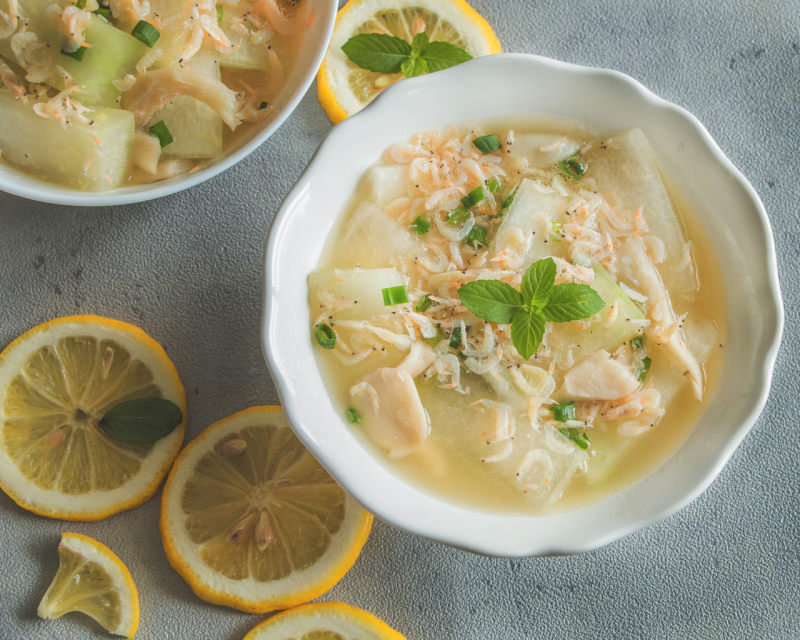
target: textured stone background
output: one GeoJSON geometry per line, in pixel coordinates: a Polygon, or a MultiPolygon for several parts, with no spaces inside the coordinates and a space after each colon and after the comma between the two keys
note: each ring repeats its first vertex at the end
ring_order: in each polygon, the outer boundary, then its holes
{"type": "MultiPolygon", "coordinates": [[[[472,0],[495,28],[506,51],[535,53],[585,65],[615,68],[632,75],[658,94],[694,112],[761,195],[774,227],[788,324],[767,409],[711,488],[683,511],[601,550],[573,557],[512,560],[478,557],[421,539],[378,521],[355,568],[326,596],[370,609],[414,640],[523,640],[538,638],[800,638],[800,478],[798,318],[800,291],[797,170],[800,163],[800,3],[796,0],[574,0],[472,0]]],[[[167,348],[185,382],[190,407],[189,439],[213,421],[247,406],[277,401],[259,346],[262,250],[273,214],[330,127],[312,91],[276,135],[237,167],[187,192],[146,204],[102,210],[46,206],[0,193],[0,347],[39,322],[62,315],[95,312],[141,325],[167,348]]],[[[0,493],[0,639],[88,638],[101,634],[93,621],[74,614],[55,622],[39,622],[35,609],[58,564],[55,548],[61,530],[81,531],[111,545],[129,566],[139,587],[143,614],[138,639],[240,639],[260,618],[200,602],[166,562],[157,531],[158,499],[97,524],[70,524],[32,516],[0,493]]]]}

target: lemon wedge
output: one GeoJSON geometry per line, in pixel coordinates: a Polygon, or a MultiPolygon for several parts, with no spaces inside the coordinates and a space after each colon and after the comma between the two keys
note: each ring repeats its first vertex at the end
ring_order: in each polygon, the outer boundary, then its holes
{"type": "Polygon", "coordinates": [[[202,600],[251,612],[266,612],[306,602],[329,590],[353,565],[370,532],[372,517],[347,495],[295,437],[279,407],[252,407],[212,424],[181,452],[164,487],[160,524],[162,541],[170,563],[202,600]]]}
{"type": "Polygon", "coordinates": [[[402,73],[384,74],[363,69],[350,62],[341,48],[353,36],[365,33],[383,33],[396,36],[410,42],[415,35],[424,31],[431,41],[444,41],[464,49],[474,57],[501,52],[501,46],[490,25],[464,0],[350,0],[338,13],[331,41],[317,76],[318,98],[323,108],[334,124],[357,112],[376,97],[386,87],[403,78],[402,73]]]}
{"type": "Polygon", "coordinates": [[[161,346],[141,330],[129,324],[95,316],[72,316],[52,320],[34,328],[17,338],[0,355],[0,487],[19,505],[40,515],[71,520],[97,520],[140,504],[153,495],[179,450],[185,428],[185,394],[177,372],[161,346]],[[151,444],[128,445],[109,438],[98,424],[107,411],[123,401],[147,397],[163,397],[181,408],[184,419],[170,434],[151,444]]]}
{"type": "Polygon", "coordinates": [[[243,640],[405,640],[404,636],[370,613],[356,607],[340,602],[325,602],[305,605],[277,614],[259,624],[248,633],[243,640]]]}
{"type": "Polygon", "coordinates": [[[55,619],[69,612],[78,611],[90,616],[111,633],[132,638],[138,626],[139,618],[139,603],[137,591],[129,571],[119,558],[107,547],[94,539],[80,534],[64,532],[59,545],[59,568],[38,607],[38,615],[45,619],[55,619]]]}

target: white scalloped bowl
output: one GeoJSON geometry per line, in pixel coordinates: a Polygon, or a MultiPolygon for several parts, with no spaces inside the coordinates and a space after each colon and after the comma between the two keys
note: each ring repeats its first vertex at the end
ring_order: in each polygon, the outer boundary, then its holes
{"type": "Polygon", "coordinates": [[[634,80],[618,72],[580,67],[531,55],[503,54],[478,59],[442,72],[398,83],[362,112],[340,124],[327,137],[278,212],[268,240],[265,269],[264,350],[286,413],[300,439],[333,475],[366,509],[398,526],[437,541],[490,555],[521,556],[583,552],[618,539],[678,510],[708,487],[755,422],[766,400],[781,333],[783,317],[773,240],[764,207],[750,184],[729,161],[696,118],[684,110],[657,97],[634,80]],[[588,506],[547,516],[503,515],[457,505],[428,494],[393,473],[355,437],[330,399],[312,351],[306,277],[314,269],[335,219],[347,207],[362,173],[377,160],[386,147],[417,132],[453,123],[524,114],[564,117],[601,132],[639,127],[645,131],[662,166],[705,225],[724,272],[728,330],[724,368],[716,389],[698,424],[678,450],[651,474],[621,492],[588,506]]]}
{"type": "Polygon", "coordinates": [[[316,7],[316,16],[300,47],[288,78],[273,103],[276,107],[273,117],[262,124],[246,139],[196,172],[149,184],[122,187],[102,192],[89,192],[72,189],[41,181],[0,162],[0,190],[33,200],[58,204],[80,206],[103,206],[127,204],[146,201],[175,193],[204,182],[236,164],[267,140],[295,109],[311,84],[322,61],[333,30],[338,4],[338,0],[310,0],[316,7]]]}

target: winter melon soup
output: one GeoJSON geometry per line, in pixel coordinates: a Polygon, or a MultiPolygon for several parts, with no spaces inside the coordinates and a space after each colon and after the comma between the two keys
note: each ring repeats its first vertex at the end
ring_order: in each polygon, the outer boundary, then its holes
{"type": "Polygon", "coordinates": [[[638,129],[599,135],[559,122],[505,122],[422,133],[389,148],[363,178],[352,206],[337,223],[318,268],[308,276],[312,339],[330,392],[354,431],[396,472],[429,493],[481,508],[540,513],[594,501],[643,477],[672,453],[693,427],[712,392],[722,355],[725,328],[723,290],[713,253],[697,221],[663,181],[645,135],[638,129]]]}
{"type": "Polygon", "coordinates": [[[37,178],[79,190],[100,191],[126,185],[151,182],[194,171],[242,142],[273,115],[273,101],[282,87],[303,36],[314,16],[314,0],[0,0],[0,148],[2,161],[37,178]]]}

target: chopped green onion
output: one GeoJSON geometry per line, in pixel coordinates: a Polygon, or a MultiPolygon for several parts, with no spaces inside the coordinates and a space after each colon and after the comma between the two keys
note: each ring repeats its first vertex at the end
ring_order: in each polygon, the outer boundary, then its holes
{"type": "Polygon", "coordinates": [[[579,179],[583,177],[588,169],[587,165],[575,156],[572,156],[559,162],[558,165],[559,170],[567,177],[574,179],[579,179]]]}
{"type": "Polygon", "coordinates": [[[427,310],[432,304],[430,300],[430,294],[425,294],[418,302],[415,307],[416,311],[421,313],[427,310]]]}
{"type": "Polygon", "coordinates": [[[644,343],[644,337],[641,335],[639,335],[630,340],[630,346],[637,351],[643,349],[644,343]]]}
{"type": "Polygon", "coordinates": [[[487,198],[483,186],[478,186],[462,198],[461,203],[465,209],[469,209],[480,202],[487,198]]]}
{"type": "Polygon", "coordinates": [[[357,424],[361,423],[361,419],[359,414],[353,407],[348,408],[346,413],[348,418],[349,422],[353,424],[357,424]]]}
{"type": "Polygon", "coordinates": [[[112,16],[110,9],[106,7],[100,6],[97,10],[93,11],[93,13],[101,16],[107,20],[110,20],[112,16]]]}
{"type": "Polygon", "coordinates": [[[417,217],[409,227],[418,235],[422,236],[430,229],[431,223],[425,219],[418,215],[417,217]]]}
{"type": "Polygon", "coordinates": [[[553,404],[550,408],[556,420],[560,422],[566,422],[570,420],[575,420],[575,408],[576,406],[574,400],[561,403],[553,404]]]}
{"type": "Polygon", "coordinates": [[[551,221],[551,240],[555,242],[561,242],[561,227],[562,227],[561,223],[556,221],[551,221]]]}
{"type": "Polygon", "coordinates": [[[642,359],[641,365],[637,368],[636,373],[636,377],[639,382],[643,382],[647,375],[649,371],[651,364],[651,357],[646,357],[642,359]]]}
{"type": "Polygon", "coordinates": [[[451,225],[458,226],[463,225],[469,218],[472,214],[468,211],[462,210],[454,210],[448,214],[448,220],[451,225]]]}
{"type": "Polygon", "coordinates": [[[437,344],[442,340],[444,336],[441,330],[437,328],[436,335],[428,338],[423,338],[424,341],[431,346],[435,346],[437,344]]]}
{"type": "Polygon", "coordinates": [[[500,210],[497,215],[502,217],[508,209],[512,204],[515,196],[519,188],[518,184],[505,198],[503,202],[500,210]]]}
{"type": "Polygon", "coordinates": [[[86,8],[87,0],[76,0],[75,4],[76,8],[80,9],[84,9],[86,8]]]}
{"type": "Polygon", "coordinates": [[[218,24],[221,25],[223,21],[223,6],[221,5],[217,5],[216,8],[216,16],[218,24]]]}
{"type": "Polygon", "coordinates": [[[501,144],[498,138],[495,134],[488,134],[474,139],[472,142],[475,147],[485,155],[490,153],[500,148],[501,144]]]}
{"type": "Polygon", "coordinates": [[[457,328],[453,330],[453,331],[450,337],[449,346],[454,349],[459,349],[462,341],[462,333],[461,328],[457,328]]]}
{"type": "Polygon", "coordinates": [[[336,335],[332,328],[328,325],[323,323],[317,326],[315,332],[316,339],[321,346],[326,349],[333,349],[336,343],[336,335]]]}
{"type": "Polygon", "coordinates": [[[399,285],[397,286],[383,288],[382,293],[383,301],[385,306],[390,306],[408,302],[408,297],[405,285],[399,285]]]}
{"type": "Polygon", "coordinates": [[[86,52],[87,48],[88,47],[82,46],[73,51],[66,51],[62,49],[61,52],[64,55],[68,56],[77,60],[82,61],[86,52]]]}
{"type": "Polygon", "coordinates": [[[571,428],[562,428],[558,430],[562,435],[574,443],[575,445],[584,450],[588,448],[589,444],[588,437],[587,439],[584,431],[583,437],[578,433],[577,429],[571,428]]]}
{"type": "Polygon", "coordinates": [[[466,244],[474,249],[478,249],[487,245],[487,234],[485,229],[481,227],[473,227],[468,233],[466,239],[466,244]]]}
{"type": "Polygon", "coordinates": [[[490,193],[494,194],[500,189],[502,185],[501,181],[497,178],[491,178],[486,184],[488,189],[490,193]]]}
{"type": "Polygon", "coordinates": [[[135,26],[132,31],[131,34],[149,47],[152,47],[159,38],[160,34],[156,28],[148,22],[141,19],[135,26]]]}
{"type": "Polygon", "coordinates": [[[260,105],[259,105],[258,109],[261,110],[265,109],[268,105],[268,102],[266,101],[261,101],[260,105]]]}
{"type": "Polygon", "coordinates": [[[174,139],[163,120],[150,127],[148,132],[157,137],[162,148],[174,141],[174,139]]]}

